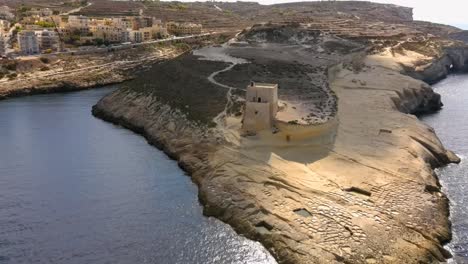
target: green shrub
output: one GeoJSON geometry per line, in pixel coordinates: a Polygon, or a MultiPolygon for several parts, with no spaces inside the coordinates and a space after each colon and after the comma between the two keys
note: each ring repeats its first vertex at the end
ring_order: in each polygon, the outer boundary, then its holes
{"type": "Polygon", "coordinates": [[[55,27],[55,24],[53,22],[41,21],[37,21],[35,24],[42,27],[46,28],[50,28],[55,27]]]}
{"type": "Polygon", "coordinates": [[[13,31],[13,34],[16,34],[22,31],[24,29],[22,27],[18,26],[17,25],[13,31]]]}
{"type": "Polygon", "coordinates": [[[169,6],[170,8],[175,9],[182,10],[186,10],[188,7],[189,6],[180,2],[172,2],[169,6]]]}
{"type": "Polygon", "coordinates": [[[20,13],[26,13],[26,12],[31,10],[31,8],[29,7],[27,7],[23,5],[18,9],[19,14],[20,13]]]}
{"type": "Polygon", "coordinates": [[[189,46],[187,43],[183,43],[181,42],[179,43],[175,43],[174,46],[175,46],[177,50],[185,52],[186,51],[191,50],[190,44],[189,46]]]}

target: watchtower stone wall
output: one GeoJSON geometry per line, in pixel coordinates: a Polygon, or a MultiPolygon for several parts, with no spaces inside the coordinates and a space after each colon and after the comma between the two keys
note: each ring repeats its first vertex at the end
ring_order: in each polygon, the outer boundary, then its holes
{"type": "Polygon", "coordinates": [[[278,109],[278,84],[256,83],[252,82],[247,88],[246,97],[246,103],[244,111],[243,129],[248,132],[255,132],[272,128],[278,109]]]}

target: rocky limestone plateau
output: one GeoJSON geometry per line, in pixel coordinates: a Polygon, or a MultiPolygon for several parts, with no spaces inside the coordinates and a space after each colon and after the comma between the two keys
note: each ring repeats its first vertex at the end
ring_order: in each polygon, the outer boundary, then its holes
{"type": "MultiPolygon", "coordinates": [[[[338,18],[331,18],[324,24],[299,23],[265,24],[253,26],[228,44],[203,49],[154,66],[120,89],[105,97],[93,107],[93,114],[105,120],[116,123],[140,133],[178,162],[190,175],[199,188],[199,197],[206,215],[216,217],[229,224],[240,234],[261,242],[280,263],[441,263],[452,256],[442,246],[451,239],[447,197],[443,194],[433,169],[460,159],[444,148],[432,129],[419,121],[414,114],[436,111],[442,107],[440,98],[427,83],[433,82],[454,71],[466,69],[466,44],[424,32],[427,26],[405,20],[395,24],[385,21],[372,25],[358,20],[345,24],[338,18]],[[280,132],[263,131],[255,135],[245,136],[240,132],[244,89],[250,80],[280,83],[279,100],[297,109],[297,117],[313,128],[307,139],[286,141],[280,132]],[[340,29],[332,28],[333,23],[342,23],[340,29]]],[[[441,33],[447,30],[441,26],[432,25],[441,33]]]]}

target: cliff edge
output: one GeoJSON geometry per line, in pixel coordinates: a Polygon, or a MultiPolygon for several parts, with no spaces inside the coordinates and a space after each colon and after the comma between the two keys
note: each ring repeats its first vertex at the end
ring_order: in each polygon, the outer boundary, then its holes
{"type": "Polygon", "coordinates": [[[238,233],[259,241],[282,263],[435,263],[445,261],[451,255],[441,246],[451,238],[447,199],[441,191],[433,168],[460,161],[453,153],[445,149],[431,128],[421,122],[412,114],[433,111],[441,108],[440,98],[424,80],[435,72],[441,76],[462,65],[455,65],[454,51],[465,65],[464,46],[428,38],[416,29],[401,25],[377,38],[374,29],[364,28],[359,32],[341,30],[332,34],[309,24],[256,25],[226,45],[207,48],[155,66],[125,87],[103,98],[93,108],[93,114],[105,120],[122,125],[144,135],[150,142],[163,150],[188,172],[199,187],[199,195],[206,215],[214,216],[230,224],[238,233]],[[279,99],[299,113],[297,117],[308,125],[308,136],[292,140],[285,138],[281,131],[263,131],[254,135],[243,135],[240,130],[244,88],[249,80],[280,83],[279,99]],[[427,42],[435,46],[427,50],[427,42]]]}

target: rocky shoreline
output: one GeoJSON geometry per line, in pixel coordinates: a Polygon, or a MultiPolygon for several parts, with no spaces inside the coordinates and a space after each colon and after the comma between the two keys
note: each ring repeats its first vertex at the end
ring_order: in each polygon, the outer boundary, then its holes
{"type": "MultiPolygon", "coordinates": [[[[251,13],[248,24],[267,19],[274,22],[257,24],[247,29],[226,45],[215,45],[193,53],[171,52],[166,61],[161,59],[161,47],[139,50],[136,60],[134,51],[82,59],[58,57],[49,62],[25,62],[31,69],[17,75],[9,70],[6,81],[0,84],[0,99],[33,94],[71,91],[124,82],[121,88],[101,99],[92,109],[93,115],[141,134],[152,144],[177,161],[197,185],[205,215],[215,217],[229,224],[240,234],[262,243],[279,263],[443,263],[452,256],[443,246],[451,239],[448,198],[443,194],[434,168],[461,161],[456,155],[444,147],[432,128],[420,122],[415,115],[438,111],[442,106],[441,97],[429,86],[451,73],[468,70],[468,45],[448,37],[459,29],[441,25],[413,21],[411,8],[360,2],[283,4],[269,12],[251,13]],[[292,129],[307,127],[307,137],[291,140],[281,129],[246,135],[241,132],[245,85],[251,81],[278,83],[281,112],[292,129]]],[[[217,43],[211,40],[200,43],[191,43],[192,48],[217,43]]]]}
{"type": "Polygon", "coordinates": [[[186,41],[190,43],[171,43],[149,46],[141,46],[136,49],[116,51],[108,53],[85,55],[46,55],[39,57],[30,57],[17,59],[10,62],[16,69],[17,73],[14,78],[4,79],[0,80],[0,100],[10,98],[38,94],[75,91],[89,89],[119,83],[133,79],[139,71],[143,71],[149,65],[155,64],[178,56],[194,48],[216,42],[224,36],[221,35],[205,40],[186,41]]]}
{"type": "Polygon", "coordinates": [[[101,76],[89,77],[89,75],[85,77],[81,76],[79,81],[75,81],[68,79],[61,81],[55,81],[55,79],[53,83],[43,83],[36,85],[29,85],[26,87],[22,87],[18,89],[12,89],[7,91],[0,94],[0,100],[11,98],[33,95],[39,94],[58,93],[70,92],[75,91],[98,88],[109,85],[121,83],[132,79],[132,76],[127,76],[116,74],[106,74],[105,76],[101,76]]]}
{"type": "MultiPolygon", "coordinates": [[[[441,108],[440,97],[425,83],[400,73],[408,70],[397,63],[390,63],[383,55],[362,57],[363,67],[356,72],[351,62],[345,63],[335,62],[326,67],[329,85],[338,98],[336,115],[326,128],[320,128],[319,136],[309,141],[287,146],[268,146],[268,137],[244,138],[238,134],[239,120],[234,109],[226,118],[224,128],[214,127],[193,119],[192,104],[185,102],[178,103],[187,107],[174,107],[161,92],[162,80],[156,93],[126,87],[107,96],[93,107],[93,114],[107,121],[121,125],[145,136],[148,141],[177,161],[199,187],[199,197],[206,215],[216,217],[232,226],[238,233],[259,241],[271,252],[280,263],[312,263],[335,262],[370,263],[429,263],[447,260],[451,255],[441,246],[451,238],[447,198],[440,191],[440,186],[433,169],[460,159],[443,147],[432,129],[418,121],[411,113],[430,112],[441,108]],[[188,113],[181,108],[190,109],[188,113]]],[[[255,52],[255,56],[238,54],[254,61],[247,73],[257,72],[255,64],[263,65],[273,78],[282,78],[271,70],[266,55],[262,57],[255,52]]],[[[240,65],[218,77],[217,81],[235,87],[243,71],[240,65]]],[[[212,72],[222,70],[226,65],[219,65],[202,74],[206,79],[212,72]]],[[[197,89],[210,84],[193,82],[191,86],[197,89]]],[[[292,71],[297,73],[297,68],[292,67],[292,71]]],[[[295,85],[285,78],[289,85],[295,85]]],[[[194,68],[206,67],[202,64],[194,68]]]]}

